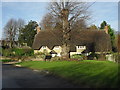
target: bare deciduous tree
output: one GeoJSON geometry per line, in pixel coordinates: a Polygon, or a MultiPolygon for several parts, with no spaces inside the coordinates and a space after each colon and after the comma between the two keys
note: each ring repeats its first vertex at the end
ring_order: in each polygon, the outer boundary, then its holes
{"type": "Polygon", "coordinates": [[[92,5],[88,5],[88,3],[82,2],[73,2],[72,0],[72,2],[69,0],[67,2],[63,0],[58,1],[60,2],[51,2],[49,7],[50,15],[57,20],[57,23],[55,23],[62,26],[63,37],[62,44],[63,42],[62,49],[62,53],[61,53],[63,57],[69,58],[70,45],[68,44],[70,40],[70,31],[73,30],[74,30],[74,26],[77,22],[79,20],[84,20],[88,18],[89,16],[87,12],[88,8],[92,5]]]}
{"type": "Polygon", "coordinates": [[[42,20],[40,24],[42,29],[45,30],[52,30],[54,28],[55,20],[52,16],[53,15],[50,15],[49,13],[45,15],[42,20]]]}
{"type": "Polygon", "coordinates": [[[13,44],[15,40],[17,40],[20,29],[23,27],[24,23],[25,22],[21,19],[18,20],[18,21],[12,18],[12,19],[9,20],[6,24],[4,28],[4,32],[6,40],[10,41],[10,45],[9,45],[11,49],[13,46],[13,44]]]}
{"type": "Polygon", "coordinates": [[[22,32],[21,31],[25,24],[25,21],[22,19],[18,19],[17,24],[17,31],[16,36],[17,34],[17,40],[18,38],[21,34],[22,32]]]}
{"type": "Polygon", "coordinates": [[[79,20],[75,20],[77,21],[73,24],[72,29],[73,30],[82,30],[86,28],[87,28],[86,21],[83,19],[77,19],[79,20]]]}
{"type": "Polygon", "coordinates": [[[18,31],[22,28],[24,27],[25,23],[26,22],[22,19],[18,19],[17,24],[18,31]]]}

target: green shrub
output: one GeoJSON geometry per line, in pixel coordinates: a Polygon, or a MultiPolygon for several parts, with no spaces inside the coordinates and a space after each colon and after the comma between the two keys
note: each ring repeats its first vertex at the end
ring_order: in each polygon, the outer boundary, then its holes
{"type": "Polygon", "coordinates": [[[2,59],[4,60],[0,60],[0,62],[11,62],[15,60],[7,59],[2,59]]]}
{"type": "Polygon", "coordinates": [[[88,61],[89,60],[98,59],[100,58],[100,55],[92,52],[91,54],[87,56],[88,61]]]}
{"type": "Polygon", "coordinates": [[[24,56],[25,54],[23,49],[15,48],[14,49],[13,47],[12,52],[14,52],[14,55],[17,56],[24,56]]]}
{"type": "Polygon", "coordinates": [[[42,52],[37,52],[39,53],[34,54],[35,57],[44,59],[46,55],[46,54],[42,52]]]}
{"type": "Polygon", "coordinates": [[[11,49],[2,49],[2,55],[8,57],[9,56],[13,56],[14,55],[11,49]]]}
{"type": "Polygon", "coordinates": [[[30,56],[34,55],[34,50],[32,49],[24,49],[18,48],[14,48],[13,51],[15,54],[15,56],[30,56]]]}
{"type": "Polygon", "coordinates": [[[51,61],[60,61],[62,59],[60,57],[56,56],[57,57],[53,57],[52,56],[51,61]]]}
{"type": "Polygon", "coordinates": [[[34,54],[34,50],[32,49],[25,49],[25,55],[28,56],[33,56],[34,54]]]}
{"type": "Polygon", "coordinates": [[[76,54],[75,54],[71,56],[71,58],[78,59],[84,60],[82,59],[84,59],[84,55],[76,54]]]}
{"type": "Polygon", "coordinates": [[[33,49],[29,49],[15,48],[10,48],[8,49],[3,49],[2,51],[2,55],[5,56],[30,56],[34,55],[34,50],[33,49]]]}

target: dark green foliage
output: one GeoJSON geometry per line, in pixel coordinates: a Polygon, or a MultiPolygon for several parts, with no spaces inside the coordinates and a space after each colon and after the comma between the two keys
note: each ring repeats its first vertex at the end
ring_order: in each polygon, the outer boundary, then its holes
{"type": "Polygon", "coordinates": [[[91,54],[87,56],[87,59],[90,60],[98,59],[99,57],[99,55],[93,52],[91,54]]]}
{"type": "Polygon", "coordinates": [[[2,51],[2,55],[5,56],[9,57],[10,56],[14,57],[19,56],[19,57],[24,56],[30,56],[34,55],[34,50],[32,49],[26,49],[16,48],[12,48],[10,49],[3,49],[2,51]]]}
{"type": "Polygon", "coordinates": [[[14,55],[11,48],[7,49],[2,49],[2,55],[7,57],[11,56],[15,56],[14,55]]]}
{"type": "Polygon", "coordinates": [[[76,54],[75,54],[71,56],[71,58],[78,59],[84,60],[82,59],[84,59],[84,55],[76,54]]]}
{"type": "Polygon", "coordinates": [[[2,55],[2,48],[0,46],[0,55],[2,55]]]}
{"type": "Polygon", "coordinates": [[[46,55],[45,53],[41,52],[34,54],[34,56],[40,58],[44,59],[46,55]]]}
{"type": "Polygon", "coordinates": [[[24,49],[14,48],[13,51],[14,52],[16,53],[13,55],[18,56],[30,56],[34,55],[34,50],[32,49],[24,49]]]}
{"type": "Polygon", "coordinates": [[[83,60],[92,60],[100,58],[99,57],[99,55],[93,52],[89,55],[87,56],[86,56],[82,54],[81,55],[79,54],[75,54],[71,56],[71,58],[83,60]]]}
{"type": "Polygon", "coordinates": [[[2,59],[4,60],[0,60],[0,62],[11,62],[15,60],[7,59],[2,59]]]}
{"type": "Polygon", "coordinates": [[[35,21],[30,21],[27,26],[26,24],[25,27],[21,29],[21,33],[20,34],[19,39],[18,39],[20,44],[24,43],[28,43],[26,44],[31,47],[33,43],[34,37],[36,33],[35,27],[38,26],[37,22],[35,21]]]}
{"type": "Polygon", "coordinates": [[[106,21],[103,21],[100,26],[100,29],[105,29],[103,28],[107,25],[106,21]]]}
{"type": "Polygon", "coordinates": [[[115,36],[114,31],[109,24],[108,29],[108,34],[110,35],[112,47],[112,51],[115,47],[115,36]]]}
{"type": "Polygon", "coordinates": [[[112,50],[113,52],[116,51],[115,42],[115,35],[114,31],[111,27],[111,26],[106,23],[108,22],[104,21],[101,23],[101,25],[100,29],[104,29],[106,25],[107,26],[108,26],[108,33],[110,36],[111,40],[112,50]]]}
{"type": "Polygon", "coordinates": [[[51,60],[52,61],[61,61],[61,58],[57,56],[56,57],[52,57],[51,60]]]}

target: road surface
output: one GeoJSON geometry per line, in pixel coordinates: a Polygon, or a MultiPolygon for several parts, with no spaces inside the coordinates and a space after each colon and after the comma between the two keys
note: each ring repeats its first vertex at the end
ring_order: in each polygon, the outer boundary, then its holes
{"type": "Polygon", "coordinates": [[[73,85],[73,84],[61,78],[53,76],[48,74],[44,74],[36,71],[31,70],[31,69],[20,67],[16,67],[12,65],[7,64],[3,64],[5,65],[2,65],[2,88],[80,88],[80,86],[73,85]]]}

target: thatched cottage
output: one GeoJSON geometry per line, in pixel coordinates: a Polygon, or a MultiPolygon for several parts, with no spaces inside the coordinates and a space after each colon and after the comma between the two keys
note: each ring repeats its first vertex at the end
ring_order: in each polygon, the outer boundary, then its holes
{"type": "MultiPolygon", "coordinates": [[[[110,52],[111,50],[111,45],[109,33],[108,35],[107,32],[103,30],[86,30],[88,29],[79,31],[74,30],[70,32],[70,42],[68,42],[70,45],[70,55],[77,54],[81,54],[83,52],[87,52],[87,53],[95,51],[93,52],[110,52]]],[[[48,53],[56,54],[57,56],[61,56],[62,47],[61,49],[62,43],[62,31],[58,30],[48,30],[44,31],[42,30],[38,30],[36,35],[35,36],[32,48],[33,48],[35,53],[40,52],[44,52],[45,49],[48,53]],[[53,52],[55,53],[52,53],[53,52]]]]}

